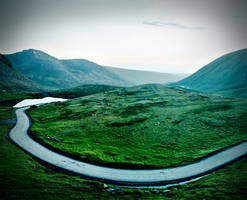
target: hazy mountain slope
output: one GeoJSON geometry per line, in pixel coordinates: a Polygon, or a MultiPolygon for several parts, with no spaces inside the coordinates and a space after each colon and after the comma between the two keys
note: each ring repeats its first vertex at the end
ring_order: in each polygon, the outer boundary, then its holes
{"type": "Polygon", "coordinates": [[[175,82],[180,80],[186,77],[188,75],[184,74],[177,74],[165,73],[155,72],[136,70],[132,70],[119,68],[111,67],[105,67],[108,69],[118,75],[122,77],[126,80],[131,82],[136,85],[142,84],[155,83],[160,83],[175,82]]]}
{"type": "Polygon", "coordinates": [[[80,82],[80,84],[103,84],[108,85],[127,86],[132,84],[130,82],[125,80],[121,77],[110,71],[104,67],[97,64],[93,62],[83,59],[69,59],[67,60],[61,60],[62,64],[63,63],[66,70],[74,75],[80,82]]]}
{"type": "Polygon", "coordinates": [[[215,93],[224,95],[228,96],[239,97],[247,97],[247,49],[243,49],[225,55],[217,59],[205,66],[195,73],[188,77],[175,84],[186,87],[196,90],[204,92],[215,93]]]}
{"type": "Polygon", "coordinates": [[[105,85],[128,86],[151,83],[161,83],[174,82],[179,80],[185,77],[187,75],[179,74],[173,74],[143,71],[121,69],[119,68],[105,67],[84,59],[75,59],[61,60],[51,56],[39,50],[30,49],[26,50],[12,54],[6,55],[6,56],[15,67],[22,73],[41,85],[50,89],[61,89],[75,87],[80,85],[89,84],[101,84],[105,85]]]}
{"type": "Polygon", "coordinates": [[[41,89],[41,87],[15,69],[10,63],[6,57],[0,54],[0,90],[11,91],[40,91],[41,89]]]}
{"type": "Polygon", "coordinates": [[[6,55],[12,64],[16,66],[18,70],[29,77],[36,82],[43,86],[49,87],[51,89],[56,89],[69,88],[77,86],[84,84],[95,84],[124,85],[130,84],[115,74],[107,70],[101,66],[83,59],[64,60],[60,60],[45,53],[38,50],[30,49],[26,50],[12,54],[6,55]]]}

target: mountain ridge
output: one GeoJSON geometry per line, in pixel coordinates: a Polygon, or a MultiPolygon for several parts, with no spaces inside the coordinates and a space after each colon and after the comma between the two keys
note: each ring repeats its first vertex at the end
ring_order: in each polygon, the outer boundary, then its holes
{"type": "Polygon", "coordinates": [[[154,83],[163,83],[167,82],[176,81],[179,79],[176,75],[168,77],[168,74],[155,72],[150,72],[131,70],[127,70],[119,68],[111,69],[110,67],[106,67],[85,59],[58,59],[42,51],[33,49],[25,50],[11,54],[7,54],[6,56],[10,61],[19,71],[27,76],[39,84],[52,90],[59,89],[64,89],[74,87],[81,85],[90,84],[101,84],[105,85],[126,86],[131,86],[139,84],[154,83]],[[133,74],[137,75],[138,73],[138,78],[133,78],[133,74]]]}
{"type": "Polygon", "coordinates": [[[193,74],[186,78],[171,85],[175,85],[195,90],[202,92],[213,93],[227,96],[232,97],[247,97],[247,48],[238,50],[224,55],[216,59],[203,67],[193,74]]]}

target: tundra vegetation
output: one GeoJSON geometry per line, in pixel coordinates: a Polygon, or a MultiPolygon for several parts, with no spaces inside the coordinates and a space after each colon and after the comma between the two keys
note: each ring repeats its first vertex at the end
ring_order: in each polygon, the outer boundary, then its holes
{"type": "Polygon", "coordinates": [[[189,92],[160,85],[143,85],[129,88],[123,88],[78,98],[61,103],[55,103],[39,107],[28,111],[33,121],[30,133],[35,139],[56,151],[63,153],[76,159],[100,165],[121,168],[157,168],[177,166],[188,164],[212,153],[233,145],[237,144],[247,139],[247,99],[232,99],[219,96],[200,94],[202,93],[189,92]]]}
{"type": "MultiPolygon", "coordinates": [[[[0,193],[1,199],[48,199],[133,199],[143,198],[144,199],[173,199],[246,199],[247,197],[247,169],[247,163],[245,159],[235,162],[209,175],[204,177],[198,181],[180,186],[176,186],[164,189],[147,189],[125,188],[121,188],[110,185],[105,186],[102,182],[86,180],[76,176],[67,175],[45,167],[14,145],[8,140],[7,133],[14,124],[14,110],[12,107],[16,101],[19,101],[24,98],[36,98],[30,94],[20,93],[1,93],[1,108],[0,116],[1,120],[0,127],[0,161],[1,165],[0,172],[0,193]]],[[[58,106],[57,103],[52,106],[58,106]]],[[[37,108],[40,109],[45,106],[37,108]]]]}

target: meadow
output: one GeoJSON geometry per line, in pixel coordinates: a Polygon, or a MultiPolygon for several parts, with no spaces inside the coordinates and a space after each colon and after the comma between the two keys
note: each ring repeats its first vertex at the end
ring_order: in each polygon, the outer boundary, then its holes
{"type": "Polygon", "coordinates": [[[11,93],[12,94],[0,94],[5,103],[1,105],[1,110],[0,115],[1,119],[0,128],[0,161],[1,165],[0,172],[0,195],[2,200],[17,199],[50,199],[54,200],[59,199],[165,199],[240,199],[247,199],[247,162],[246,158],[233,163],[204,177],[198,181],[180,186],[176,186],[163,189],[153,189],[123,188],[108,184],[106,189],[103,183],[96,181],[86,180],[76,176],[67,175],[53,169],[48,168],[44,166],[10,142],[8,138],[7,133],[14,124],[14,110],[11,106],[13,105],[13,100],[19,100],[26,97],[30,99],[30,96],[11,93]],[[113,188],[115,192],[108,192],[113,188]]]}
{"type": "Polygon", "coordinates": [[[144,85],[140,86],[127,88],[122,88],[78,98],[61,103],[55,103],[34,108],[27,112],[32,117],[33,124],[30,130],[31,136],[43,144],[56,151],[72,157],[76,159],[105,166],[120,168],[143,169],[169,167],[188,164],[217,151],[221,150],[232,145],[237,144],[247,139],[247,101],[244,99],[234,99],[217,96],[185,91],[161,85],[144,85]]]}

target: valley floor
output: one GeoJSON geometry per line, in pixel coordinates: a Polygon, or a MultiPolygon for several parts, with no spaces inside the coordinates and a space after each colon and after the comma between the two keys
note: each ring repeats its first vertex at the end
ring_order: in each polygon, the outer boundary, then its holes
{"type": "Polygon", "coordinates": [[[33,121],[30,133],[37,141],[56,151],[64,154],[75,159],[99,165],[120,168],[141,169],[160,168],[186,165],[212,153],[247,140],[247,100],[241,99],[232,99],[216,96],[184,91],[167,87],[160,85],[145,85],[129,88],[122,88],[106,92],[78,98],[62,103],[55,103],[39,107],[28,111],[33,121]]]}
{"type": "MultiPolygon", "coordinates": [[[[0,125],[0,161],[1,165],[0,170],[0,189],[1,187],[0,193],[1,199],[67,199],[152,199],[183,199],[247,199],[247,162],[246,158],[225,167],[203,178],[196,182],[187,184],[182,186],[177,186],[163,190],[155,189],[129,189],[127,188],[115,189],[115,192],[110,192],[101,182],[85,180],[75,176],[66,175],[47,168],[40,164],[35,160],[26,154],[14,145],[10,143],[7,137],[7,132],[13,124],[6,124],[6,119],[13,118],[14,114],[10,106],[1,106],[1,120],[5,120],[0,125]]],[[[109,186],[114,188],[114,186],[109,185],[109,186]]]]}
{"type": "Polygon", "coordinates": [[[150,185],[178,183],[182,181],[189,180],[193,178],[200,177],[211,172],[215,169],[222,167],[227,164],[246,155],[247,155],[247,142],[244,142],[235,146],[214,154],[198,162],[183,166],[172,168],[144,170],[137,170],[117,169],[93,165],[72,159],[71,158],[55,152],[34,141],[27,133],[30,123],[28,117],[25,112],[29,107],[17,109],[16,112],[17,122],[14,128],[9,132],[9,137],[13,142],[27,153],[28,153],[42,162],[59,169],[68,171],[92,179],[101,180],[108,183],[126,185],[150,185]]]}

